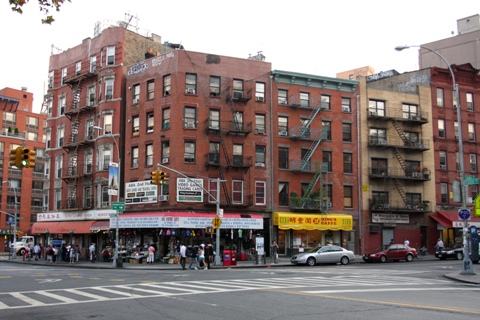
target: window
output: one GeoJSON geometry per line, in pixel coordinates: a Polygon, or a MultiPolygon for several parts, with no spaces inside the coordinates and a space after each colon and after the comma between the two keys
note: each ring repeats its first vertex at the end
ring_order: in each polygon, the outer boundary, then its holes
{"type": "Polygon", "coordinates": [[[385,115],[385,102],[383,101],[373,100],[369,100],[369,116],[375,116],[384,117],[385,115]]]}
{"type": "Polygon", "coordinates": [[[255,184],[255,205],[265,205],[266,203],[266,182],[262,181],[256,181],[255,184]]]}
{"type": "Polygon", "coordinates": [[[36,129],[38,129],[39,125],[39,119],[35,117],[27,116],[26,119],[26,124],[27,128],[36,129]]]}
{"type": "Polygon", "coordinates": [[[57,147],[62,147],[64,144],[64,137],[65,129],[63,127],[59,127],[57,131],[57,147]]]}
{"type": "Polygon", "coordinates": [[[288,92],[287,90],[283,90],[279,89],[278,92],[278,104],[281,105],[287,105],[288,103],[288,92]]]}
{"type": "Polygon", "coordinates": [[[134,136],[138,135],[139,134],[139,130],[140,122],[139,116],[133,116],[132,119],[132,132],[134,136]]]}
{"type": "Polygon", "coordinates": [[[447,152],[445,151],[439,151],[439,158],[440,170],[447,170],[447,152]]]}
{"type": "Polygon", "coordinates": [[[443,88],[437,88],[436,90],[437,102],[437,106],[440,107],[444,107],[444,92],[443,88]]]}
{"type": "Polygon", "coordinates": [[[441,198],[441,203],[446,204],[444,203],[448,203],[448,184],[446,183],[442,183],[440,184],[441,198]]]}
{"type": "Polygon", "coordinates": [[[163,141],[162,144],[162,163],[166,163],[170,161],[170,142],[168,141],[163,141]]]}
{"type": "Polygon", "coordinates": [[[107,79],[105,82],[105,99],[108,100],[113,99],[113,92],[114,80],[112,79],[107,79]]]}
{"type": "Polygon", "coordinates": [[[326,171],[327,172],[332,172],[332,152],[330,151],[323,151],[322,153],[322,157],[323,167],[326,171]]]}
{"type": "Polygon", "coordinates": [[[165,75],[163,78],[163,96],[167,96],[171,94],[171,75],[165,75]]]}
{"type": "Polygon", "coordinates": [[[220,77],[214,76],[210,76],[210,87],[209,92],[210,96],[215,97],[220,96],[220,77]]]}
{"type": "Polygon", "coordinates": [[[184,161],[190,163],[194,163],[195,161],[195,155],[196,143],[192,141],[185,141],[184,148],[184,161]]]}
{"type": "Polygon", "coordinates": [[[106,65],[114,65],[115,63],[115,46],[108,46],[107,48],[106,65]]]}
{"type": "MultiPolygon", "coordinates": [[[[112,150],[110,149],[102,149],[104,150],[99,150],[99,155],[98,159],[99,163],[99,170],[108,170],[109,168],[109,163],[111,162],[112,156],[112,150]]],[[[137,150],[137,154],[138,156],[138,152],[137,150]]]]}
{"type": "Polygon", "coordinates": [[[186,82],[185,89],[185,93],[190,94],[195,94],[197,93],[196,89],[197,83],[197,75],[195,74],[191,74],[187,73],[186,76],[186,82]]]}
{"type": "Polygon", "coordinates": [[[265,157],[266,159],[266,147],[264,146],[256,146],[255,149],[255,166],[258,167],[265,167],[266,162],[265,157]]]}
{"type": "Polygon", "coordinates": [[[330,110],[331,109],[330,102],[330,96],[326,95],[321,95],[321,108],[324,109],[330,110]]]}
{"type": "Polygon", "coordinates": [[[67,72],[67,68],[62,68],[61,75],[62,73],[61,80],[61,85],[65,85],[66,83],[67,72]]]}
{"type": "Polygon", "coordinates": [[[458,122],[456,121],[454,121],[454,125],[455,139],[458,140],[458,122]]]}
{"type": "Polygon", "coordinates": [[[288,136],[288,117],[279,116],[278,119],[278,130],[279,136],[288,136]]]}
{"type": "Polygon", "coordinates": [[[137,147],[132,147],[131,155],[132,167],[134,168],[138,168],[138,164],[139,148],[137,147]]]}
{"type": "Polygon", "coordinates": [[[196,120],[196,108],[192,107],[185,107],[184,110],[184,128],[196,128],[197,121],[196,120]]]}
{"type": "Polygon", "coordinates": [[[445,126],[445,120],[441,119],[438,119],[438,134],[439,138],[444,138],[446,137],[445,126]]]}
{"type": "Polygon", "coordinates": [[[265,83],[260,82],[256,82],[255,100],[258,102],[265,102],[265,83]]]}
{"type": "Polygon", "coordinates": [[[371,161],[371,173],[372,175],[385,176],[388,174],[388,161],[387,159],[379,158],[372,158],[371,161]]]}
{"type": "Polygon", "coordinates": [[[109,187],[107,186],[101,186],[101,202],[100,207],[109,207],[110,205],[109,200],[109,196],[108,191],[109,193],[109,187]]]}
{"type": "Polygon", "coordinates": [[[220,162],[220,155],[219,151],[220,149],[220,144],[217,142],[210,142],[209,145],[209,157],[208,162],[212,164],[219,164],[220,162]]]}
{"type": "Polygon", "coordinates": [[[55,190],[55,210],[62,210],[62,191],[60,190],[55,190]]]}
{"type": "Polygon", "coordinates": [[[138,84],[134,85],[132,91],[133,101],[132,103],[134,104],[139,103],[140,95],[140,86],[141,85],[138,84]]]}
{"type": "Polygon", "coordinates": [[[473,201],[477,196],[478,194],[478,185],[470,185],[471,191],[471,197],[473,201]]]}
{"type": "Polygon", "coordinates": [[[243,204],[243,181],[239,180],[233,180],[232,183],[232,203],[235,204],[243,204]]]}
{"type": "Polygon", "coordinates": [[[48,89],[52,89],[54,84],[54,72],[52,71],[50,71],[48,77],[48,89]]]}
{"type": "Polygon", "coordinates": [[[26,136],[27,140],[36,141],[37,141],[38,137],[38,133],[34,132],[27,132],[26,136]]]}
{"type": "Polygon", "coordinates": [[[218,110],[210,110],[209,113],[209,129],[216,130],[220,130],[220,111],[218,110]]]}
{"type": "Polygon", "coordinates": [[[331,122],[329,121],[322,121],[322,139],[327,140],[331,140],[331,122]]]}
{"type": "Polygon", "coordinates": [[[243,166],[243,145],[238,144],[234,144],[233,147],[233,165],[236,166],[243,166]]]}
{"type": "Polygon", "coordinates": [[[477,172],[477,158],[476,154],[471,154],[469,155],[470,165],[470,171],[473,172],[477,172]]]}
{"type": "Polygon", "coordinates": [[[63,158],[62,156],[58,156],[56,159],[55,166],[56,164],[56,169],[55,178],[61,178],[62,176],[63,162],[63,158]]]}
{"type": "Polygon", "coordinates": [[[244,116],[242,112],[235,112],[233,116],[234,118],[234,131],[242,132],[243,130],[244,120],[244,116]]]}
{"type": "Polygon", "coordinates": [[[353,187],[351,186],[344,186],[344,208],[353,208],[353,187]]]}
{"type": "Polygon", "coordinates": [[[111,134],[112,132],[112,127],[113,115],[109,114],[106,115],[105,114],[103,118],[104,122],[104,133],[107,134],[111,134]]]}
{"type": "Polygon", "coordinates": [[[265,126],[265,115],[261,115],[257,114],[255,116],[255,133],[258,134],[264,134],[266,133],[265,126]]]}
{"type": "Polygon", "coordinates": [[[237,79],[233,79],[233,99],[239,99],[243,98],[243,89],[244,91],[243,84],[243,80],[237,79]]]}
{"type": "Polygon", "coordinates": [[[278,149],[279,165],[279,169],[288,169],[288,158],[289,154],[288,152],[288,148],[280,148],[278,149]]]}
{"type": "Polygon", "coordinates": [[[305,107],[309,107],[310,103],[309,102],[309,98],[310,94],[309,93],[301,92],[300,93],[300,106],[305,107]]]}
{"type": "Polygon", "coordinates": [[[90,57],[90,69],[89,69],[91,73],[95,73],[96,71],[96,56],[94,55],[90,57]]]}
{"type": "Polygon", "coordinates": [[[475,124],[473,123],[468,123],[468,135],[469,141],[474,141],[476,140],[475,133],[475,124]]]}
{"type": "Polygon", "coordinates": [[[452,104],[454,109],[458,108],[457,107],[457,98],[456,93],[454,90],[452,93],[452,104]]]}
{"type": "Polygon", "coordinates": [[[59,116],[64,114],[65,113],[66,103],[66,99],[65,95],[63,95],[59,97],[58,105],[58,109],[59,113],[58,114],[59,116]]]}
{"type": "Polygon", "coordinates": [[[153,164],[153,145],[151,144],[147,144],[146,147],[146,155],[145,162],[146,166],[152,166],[153,164]]]}
{"type": "Polygon", "coordinates": [[[342,123],[343,142],[350,142],[352,141],[351,124],[342,123]]]}
{"type": "Polygon", "coordinates": [[[80,75],[81,71],[81,67],[82,67],[81,61],[77,61],[79,62],[76,62],[75,67],[75,75],[80,75]]]}
{"type": "Polygon", "coordinates": [[[406,193],[406,197],[407,201],[406,200],[407,208],[410,209],[417,209],[417,206],[421,204],[421,194],[419,193],[406,193]]]}
{"type": "Polygon", "coordinates": [[[350,153],[343,153],[343,172],[346,173],[353,173],[352,160],[352,154],[350,153]]]}
{"type": "Polygon", "coordinates": [[[419,119],[418,110],[418,106],[416,105],[403,103],[402,106],[403,118],[406,119],[413,119],[417,120],[419,119]]]}
{"type": "Polygon", "coordinates": [[[154,132],[154,112],[147,112],[146,115],[146,131],[147,133],[151,133],[154,132]]]}
{"type": "Polygon", "coordinates": [[[46,148],[48,149],[51,148],[51,132],[46,132],[45,137],[46,148]]]}
{"type": "Polygon", "coordinates": [[[279,182],[279,205],[284,206],[288,206],[289,204],[289,199],[288,182],[279,182]]]}
{"type": "Polygon", "coordinates": [[[162,128],[163,130],[168,129],[170,129],[170,108],[167,108],[162,110],[162,128]]]}
{"type": "Polygon", "coordinates": [[[411,146],[419,146],[419,133],[417,132],[404,131],[406,143],[411,146]]]}
{"type": "Polygon", "coordinates": [[[472,111],[474,110],[473,93],[466,93],[466,99],[467,109],[468,111],[472,111]]]}
{"type": "Polygon", "coordinates": [[[376,191],[372,191],[372,203],[375,204],[375,208],[388,208],[389,206],[389,196],[388,192],[376,191]]]}
{"type": "Polygon", "coordinates": [[[95,86],[90,86],[89,88],[88,86],[87,93],[88,96],[87,101],[87,106],[91,106],[95,105],[95,99],[96,93],[95,86]]]}
{"type": "Polygon", "coordinates": [[[342,98],[342,112],[351,112],[351,99],[349,98],[342,98]]]}
{"type": "Polygon", "coordinates": [[[209,182],[209,190],[208,201],[211,203],[216,203],[216,200],[218,196],[217,184],[217,180],[215,179],[210,179],[209,182]]]}
{"type": "Polygon", "coordinates": [[[153,100],[154,98],[155,88],[155,84],[154,79],[152,79],[147,81],[147,101],[153,100]]]}

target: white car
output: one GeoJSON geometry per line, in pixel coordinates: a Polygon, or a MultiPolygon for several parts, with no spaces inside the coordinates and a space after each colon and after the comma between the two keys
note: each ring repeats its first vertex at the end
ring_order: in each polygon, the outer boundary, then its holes
{"type": "Polygon", "coordinates": [[[326,246],[313,248],[307,252],[297,254],[291,257],[291,263],[296,265],[303,264],[310,266],[314,266],[318,264],[335,264],[339,263],[343,265],[346,265],[355,260],[355,256],[353,251],[347,250],[339,246],[331,245],[326,246]]]}

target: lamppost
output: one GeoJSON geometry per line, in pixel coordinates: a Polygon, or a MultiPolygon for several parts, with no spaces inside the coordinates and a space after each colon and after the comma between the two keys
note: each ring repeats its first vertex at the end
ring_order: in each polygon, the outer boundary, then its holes
{"type": "MultiPolygon", "coordinates": [[[[115,247],[113,261],[113,267],[116,268],[117,266],[118,253],[119,239],[119,212],[117,209],[116,213],[115,242],[115,247]]],[[[121,160],[118,143],[112,133],[113,132],[108,132],[109,136],[113,139],[117,152],[119,177],[119,182],[118,186],[119,190],[117,197],[118,200],[120,200],[121,196],[120,192],[121,188],[120,177],[122,173],[121,164],[121,160]]],[[[100,130],[102,130],[105,134],[105,132],[104,128],[97,126],[93,126],[93,129],[100,130]]]]}
{"type": "MultiPolygon", "coordinates": [[[[13,246],[12,259],[16,259],[17,257],[15,245],[16,244],[17,224],[17,204],[16,187],[13,187],[14,193],[14,225],[13,242],[13,246]]],[[[11,188],[12,184],[11,181],[2,181],[2,184],[7,183],[8,183],[11,188]]]]}
{"type": "MultiPolygon", "coordinates": [[[[464,156],[463,151],[463,145],[462,124],[461,115],[460,98],[458,85],[455,80],[455,75],[449,63],[441,54],[434,50],[424,46],[418,45],[405,46],[399,46],[395,47],[395,50],[400,51],[413,47],[417,47],[428,51],[436,55],[444,61],[447,66],[452,78],[452,82],[455,94],[455,99],[457,104],[456,108],[458,127],[458,135],[459,165],[461,200],[462,210],[466,209],[466,194],[467,190],[465,182],[464,156]]],[[[467,232],[468,224],[466,218],[463,221],[463,241],[464,245],[463,252],[463,263],[462,274],[474,274],[472,262],[469,255],[470,251],[466,233],[467,232]]]]}

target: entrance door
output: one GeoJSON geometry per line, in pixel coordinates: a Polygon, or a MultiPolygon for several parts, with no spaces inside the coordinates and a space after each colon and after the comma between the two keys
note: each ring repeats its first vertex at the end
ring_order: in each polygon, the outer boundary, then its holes
{"type": "Polygon", "coordinates": [[[382,231],[382,244],[389,244],[394,237],[394,229],[392,228],[383,228],[382,231]]]}
{"type": "Polygon", "coordinates": [[[287,244],[289,243],[289,239],[288,238],[289,232],[286,230],[278,230],[278,239],[277,243],[279,247],[278,252],[279,255],[285,255],[287,251],[287,244]]]}

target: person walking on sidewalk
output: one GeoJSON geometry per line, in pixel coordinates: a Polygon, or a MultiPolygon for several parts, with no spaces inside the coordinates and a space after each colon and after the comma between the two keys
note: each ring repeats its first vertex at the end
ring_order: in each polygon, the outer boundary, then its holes
{"type": "Polygon", "coordinates": [[[96,259],[96,252],[95,243],[91,243],[90,248],[89,246],[90,260],[93,264],[94,263],[96,259]]]}
{"type": "Polygon", "coordinates": [[[213,263],[214,252],[212,244],[209,242],[208,242],[204,250],[205,258],[205,260],[207,264],[207,268],[210,269],[210,264],[213,263]]]}
{"type": "Polygon", "coordinates": [[[186,270],[186,266],[185,268],[186,262],[186,248],[184,244],[182,243],[181,242],[179,251],[180,257],[180,263],[182,267],[182,270],[186,270]]]}
{"type": "Polygon", "coordinates": [[[147,264],[153,264],[154,262],[154,257],[155,249],[152,244],[148,247],[148,251],[147,264]]]}
{"type": "Polygon", "coordinates": [[[197,259],[198,251],[198,246],[192,247],[193,246],[188,246],[187,249],[187,256],[188,258],[190,254],[190,263],[188,269],[192,269],[192,266],[194,262],[196,265],[197,266],[193,268],[196,270],[199,270],[197,269],[201,267],[200,266],[197,259]]]}
{"type": "Polygon", "coordinates": [[[207,269],[205,262],[204,247],[206,246],[203,244],[201,244],[200,248],[198,250],[198,258],[200,267],[204,269],[204,270],[208,270],[207,269]]]}
{"type": "Polygon", "coordinates": [[[272,263],[272,264],[276,263],[274,264],[278,263],[278,243],[277,245],[276,241],[272,241],[270,249],[270,251],[272,263]]]}
{"type": "Polygon", "coordinates": [[[40,245],[37,243],[34,247],[35,261],[38,261],[40,257],[40,245]]]}

